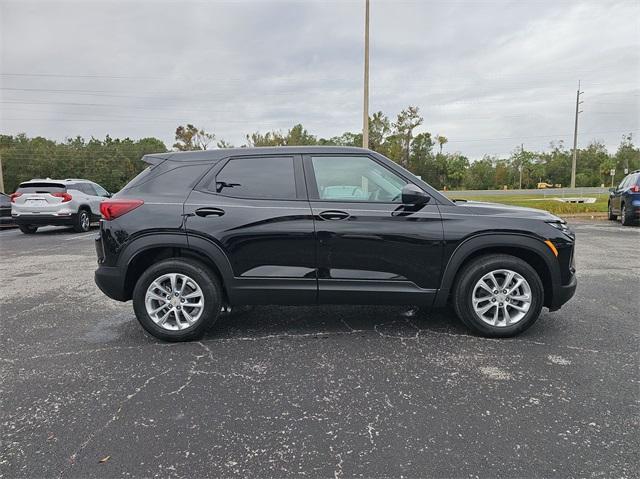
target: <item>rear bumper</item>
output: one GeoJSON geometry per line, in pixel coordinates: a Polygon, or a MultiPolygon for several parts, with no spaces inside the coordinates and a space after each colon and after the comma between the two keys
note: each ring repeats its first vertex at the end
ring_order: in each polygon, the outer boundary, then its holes
{"type": "Polygon", "coordinates": [[[10,216],[0,216],[0,227],[15,227],[16,223],[14,219],[9,215],[10,216]]]}
{"type": "Polygon", "coordinates": [[[127,298],[124,292],[124,281],[125,279],[120,268],[116,267],[109,267],[100,265],[95,272],[95,283],[102,292],[110,298],[119,301],[126,301],[130,298],[127,298]]]}
{"type": "Polygon", "coordinates": [[[44,214],[21,214],[12,216],[13,222],[18,225],[27,225],[44,226],[48,225],[55,226],[67,226],[75,224],[77,214],[64,215],[44,214]]]}

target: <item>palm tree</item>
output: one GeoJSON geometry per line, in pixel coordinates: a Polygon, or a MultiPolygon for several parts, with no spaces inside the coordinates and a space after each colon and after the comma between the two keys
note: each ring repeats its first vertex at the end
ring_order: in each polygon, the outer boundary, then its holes
{"type": "Polygon", "coordinates": [[[441,135],[437,135],[436,138],[437,143],[438,141],[439,147],[439,153],[442,154],[443,145],[447,143],[448,141],[448,140],[445,136],[441,135]]]}

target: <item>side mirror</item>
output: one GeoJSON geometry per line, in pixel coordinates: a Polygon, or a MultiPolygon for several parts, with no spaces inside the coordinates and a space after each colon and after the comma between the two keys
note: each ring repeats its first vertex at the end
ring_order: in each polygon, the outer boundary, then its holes
{"type": "Polygon", "coordinates": [[[103,195],[103,196],[107,198],[111,198],[113,195],[112,193],[108,192],[107,193],[103,195]]]}
{"type": "Polygon", "coordinates": [[[425,192],[421,189],[415,185],[411,184],[407,184],[402,188],[401,197],[402,203],[408,205],[422,205],[426,204],[430,201],[431,197],[425,192]]]}
{"type": "Polygon", "coordinates": [[[610,188],[607,190],[611,193],[615,193],[616,189],[614,188],[610,188]]]}

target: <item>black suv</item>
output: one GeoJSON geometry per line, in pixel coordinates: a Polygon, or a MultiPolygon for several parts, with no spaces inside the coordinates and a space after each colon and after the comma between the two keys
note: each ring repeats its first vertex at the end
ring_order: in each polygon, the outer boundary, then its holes
{"type": "Polygon", "coordinates": [[[450,302],[463,322],[483,335],[498,337],[513,336],[535,323],[543,306],[555,311],[573,296],[576,286],[574,262],[574,236],[561,219],[539,210],[471,202],[453,202],[391,160],[367,149],[332,147],[291,147],[283,148],[249,148],[147,155],[143,158],[150,166],[112,198],[101,203],[102,218],[96,245],[99,266],[96,272],[96,284],[111,298],[122,301],[133,299],[134,312],[144,328],[158,338],[173,341],[197,339],[216,319],[222,309],[235,305],[260,304],[402,304],[441,308],[450,302]]]}

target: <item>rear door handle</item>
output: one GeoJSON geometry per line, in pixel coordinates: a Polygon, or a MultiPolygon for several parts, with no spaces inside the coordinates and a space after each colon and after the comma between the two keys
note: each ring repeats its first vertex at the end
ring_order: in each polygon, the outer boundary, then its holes
{"type": "Polygon", "coordinates": [[[225,211],[219,208],[210,207],[206,207],[204,208],[200,208],[196,210],[195,209],[195,214],[201,217],[215,216],[219,217],[224,215],[225,211]]]}
{"type": "Polygon", "coordinates": [[[337,210],[328,210],[320,213],[319,212],[319,217],[320,217],[326,220],[341,220],[346,219],[350,217],[350,214],[346,212],[337,210]]]}

